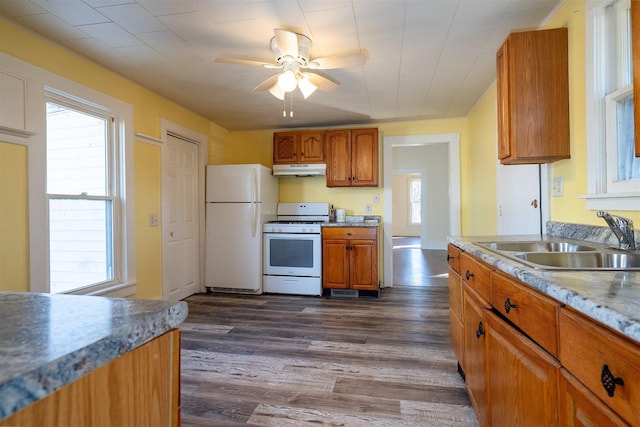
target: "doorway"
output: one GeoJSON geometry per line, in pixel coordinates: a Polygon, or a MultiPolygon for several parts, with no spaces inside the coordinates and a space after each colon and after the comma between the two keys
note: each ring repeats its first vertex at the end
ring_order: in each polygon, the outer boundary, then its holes
{"type": "MultiPolygon", "coordinates": [[[[439,161],[443,169],[438,169],[434,166],[425,170],[433,169],[434,178],[430,180],[427,176],[426,182],[431,181],[432,189],[430,194],[427,186],[424,199],[427,207],[424,211],[422,218],[427,231],[421,237],[421,250],[429,249],[440,250],[446,249],[446,235],[460,235],[460,171],[459,148],[459,134],[436,134],[432,135],[417,135],[394,137],[385,137],[383,141],[384,159],[384,230],[390,230],[384,233],[384,286],[393,286],[394,282],[393,228],[393,172],[401,169],[396,159],[402,157],[402,153],[395,148],[432,147],[439,145],[446,153],[446,162],[439,161]],[[432,197],[438,197],[435,207],[445,205],[446,218],[439,218],[439,214],[430,214],[428,207],[431,202],[426,201],[432,197]],[[433,227],[430,232],[429,226],[433,227]]],[[[420,165],[408,166],[415,168],[423,168],[428,160],[423,160],[420,165]]]]}

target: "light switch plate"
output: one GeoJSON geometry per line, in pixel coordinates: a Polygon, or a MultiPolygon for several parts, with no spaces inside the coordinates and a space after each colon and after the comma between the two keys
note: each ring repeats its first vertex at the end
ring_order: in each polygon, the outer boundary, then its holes
{"type": "Polygon", "coordinates": [[[156,214],[149,214],[149,226],[152,227],[157,227],[158,225],[158,215],[156,214]]]}
{"type": "Polygon", "coordinates": [[[563,177],[555,177],[554,179],[553,177],[552,188],[552,196],[554,197],[558,197],[563,196],[563,177]]]}

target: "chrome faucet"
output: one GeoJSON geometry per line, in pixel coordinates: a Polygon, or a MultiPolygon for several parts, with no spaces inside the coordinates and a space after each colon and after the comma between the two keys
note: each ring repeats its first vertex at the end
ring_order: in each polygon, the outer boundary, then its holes
{"type": "Polygon", "coordinates": [[[604,219],[619,241],[619,249],[635,251],[636,247],[633,225],[633,223],[631,219],[615,215],[612,215],[604,211],[598,211],[597,216],[604,219]]]}

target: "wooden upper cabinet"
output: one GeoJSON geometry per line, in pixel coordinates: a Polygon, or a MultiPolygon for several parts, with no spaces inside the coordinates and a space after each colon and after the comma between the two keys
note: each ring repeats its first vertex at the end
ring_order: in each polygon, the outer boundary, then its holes
{"type": "Polygon", "coordinates": [[[326,132],[327,154],[327,187],[349,187],[360,186],[377,187],[379,182],[378,175],[378,131],[375,127],[366,129],[349,129],[329,131],[326,132]]]}
{"type": "Polygon", "coordinates": [[[631,0],[631,12],[632,34],[633,66],[633,80],[635,128],[635,153],[636,157],[640,157],[640,43],[634,43],[634,41],[640,40],[640,0],[631,0]]]}
{"type": "Polygon", "coordinates": [[[306,163],[323,163],[325,160],[325,131],[297,131],[295,132],[280,132],[274,133],[273,140],[273,164],[279,164],[306,163]]]}
{"type": "Polygon", "coordinates": [[[566,28],[511,33],[497,53],[498,155],[502,164],[531,164],[546,163],[570,157],[568,66],[568,40],[566,28]]]}

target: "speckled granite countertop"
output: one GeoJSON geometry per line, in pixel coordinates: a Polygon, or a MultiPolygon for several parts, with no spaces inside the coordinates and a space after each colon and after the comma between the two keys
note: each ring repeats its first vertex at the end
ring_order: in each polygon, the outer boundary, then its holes
{"type": "MultiPolygon", "coordinates": [[[[567,233],[566,225],[547,224],[548,233],[542,237],[538,235],[528,236],[457,236],[449,237],[449,241],[469,253],[500,270],[516,278],[560,302],[606,325],[628,337],[640,343],[640,272],[634,271],[557,271],[532,268],[476,244],[476,242],[534,240],[552,240],[560,237],[595,242],[602,241],[601,237],[587,230],[579,229],[577,233],[571,232],[567,233]]],[[[605,235],[607,230],[601,230],[605,235]]],[[[605,236],[605,242],[609,236],[605,236]]]]}
{"type": "Polygon", "coordinates": [[[0,292],[0,312],[2,316],[0,327],[0,420],[8,416],[125,353],[134,349],[182,323],[187,316],[188,308],[185,302],[174,303],[158,300],[140,300],[85,296],[0,292]]]}
{"type": "Polygon", "coordinates": [[[368,215],[364,216],[358,215],[347,215],[344,222],[329,221],[329,222],[322,223],[322,227],[376,227],[380,226],[381,222],[380,216],[374,215],[368,215]]]}

